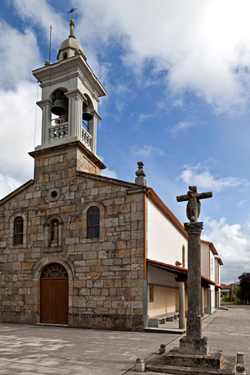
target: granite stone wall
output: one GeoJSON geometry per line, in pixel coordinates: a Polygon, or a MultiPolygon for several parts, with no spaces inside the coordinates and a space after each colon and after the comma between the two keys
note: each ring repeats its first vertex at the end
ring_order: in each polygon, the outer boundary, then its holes
{"type": "Polygon", "coordinates": [[[49,150],[33,154],[35,161],[35,178],[5,198],[0,203],[0,321],[33,324],[40,323],[40,278],[43,268],[48,264],[55,262],[62,264],[67,270],[69,278],[69,326],[109,329],[143,330],[143,283],[144,261],[144,188],[137,185],[100,176],[100,170],[95,166],[91,169],[87,159],[76,148],[65,146],[53,151],[49,150]],[[87,209],[92,206],[97,206],[100,211],[100,237],[96,239],[87,238],[87,209]],[[24,223],[24,237],[22,245],[13,245],[13,224],[16,216],[22,216],[24,223]],[[50,245],[51,220],[58,220],[58,235],[57,244],[50,245]],[[83,168],[83,160],[87,160],[87,167],[83,168]]]}

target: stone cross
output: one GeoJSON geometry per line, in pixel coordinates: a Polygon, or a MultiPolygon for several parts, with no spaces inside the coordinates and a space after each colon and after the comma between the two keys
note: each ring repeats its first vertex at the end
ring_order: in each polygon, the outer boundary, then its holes
{"type": "Polygon", "coordinates": [[[212,198],[212,192],[200,193],[200,195],[197,191],[197,187],[195,186],[189,186],[189,190],[186,195],[178,196],[176,198],[178,202],[187,201],[188,201],[187,208],[187,216],[191,223],[192,222],[197,222],[198,219],[200,214],[200,199],[212,198]]]}
{"type": "Polygon", "coordinates": [[[198,194],[196,186],[190,186],[187,195],[177,196],[177,202],[188,201],[187,208],[187,216],[190,222],[183,224],[188,234],[188,305],[187,328],[187,332],[186,337],[183,337],[180,341],[180,353],[199,354],[208,354],[208,341],[206,337],[202,337],[201,312],[201,265],[200,242],[200,237],[203,227],[203,223],[197,221],[200,213],[200,199],[211,198],[213,194],[210,192],[198,194]]]}

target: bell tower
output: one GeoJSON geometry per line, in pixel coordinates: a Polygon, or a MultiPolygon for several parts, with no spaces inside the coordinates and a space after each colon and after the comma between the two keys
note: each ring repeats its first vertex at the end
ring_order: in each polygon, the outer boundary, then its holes
{"type": "MultiPolygon", "coordinates": [[[[74,31],[74,20],[70,19],[70,34],[68,38],[63,41],[59,50],[57,57],[58,62],[52,64],[48,61],[45,62],[45,66],[33,71],[33,75],[40,83],[42,90],[42,100],[36,103],[42,110],[42,130],[41,143],[31,154],[34,158],[39,153],[57,149],[67,145],[76,145],[92,164],[98,165],[99,170],[106,168],[96,154],[97,132],[97,123],[101,118],[98,112],[98,108],[99,98],[106,95],[106,91],[88,64],[83,48],[77,40],[74,31]]],[[[87,171],[92,171],[91,168],[86,168],[87,171]]]]}

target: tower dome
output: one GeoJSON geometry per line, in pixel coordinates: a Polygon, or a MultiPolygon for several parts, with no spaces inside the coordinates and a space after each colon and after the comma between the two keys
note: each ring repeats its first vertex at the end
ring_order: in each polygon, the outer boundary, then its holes
{"type": "Polygon", "coordinates": [[[85,55],[84,51],[81,45],[74,35],[74,21],[72,18],[70,21],[70,34],[68,38],[63,41],[60,48],[57,57],[57,61],[61,61],[74,56],[76,55],[80,55],[84,58],[85,62],[87,59],[85,55]]]}

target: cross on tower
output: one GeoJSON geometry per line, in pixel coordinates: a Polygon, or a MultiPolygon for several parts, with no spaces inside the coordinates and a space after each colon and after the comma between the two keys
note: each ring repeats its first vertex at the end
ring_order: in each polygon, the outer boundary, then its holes
{"type": "Polygon", "coordinates": [[[189,186],[189,190],[186,195],[177,196],[176,198],[178,202],[187,201],[188,201],[187,208],[187,216],[191,223],[192,222],[197,222],[198,218],[200,214],[200,199],[212,198],[212,192],[198,193],[197,191],[197,187],[195,186],[189,186]]]}
{"type": "Polygon", "coordinates": [[[76,9],[77,11],[77,8],[71,7],[71,9],[66,13],[70,13],[71,15],[71,19],[73,19],[73,14],[76,9]]]}

